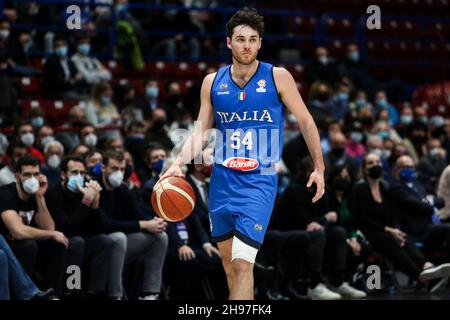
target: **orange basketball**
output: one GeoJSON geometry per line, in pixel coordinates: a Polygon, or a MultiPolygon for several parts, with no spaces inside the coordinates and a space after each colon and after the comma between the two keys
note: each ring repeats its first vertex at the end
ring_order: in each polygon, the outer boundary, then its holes
{"type": "Polygon", "coordinates": [[[152,207],[160,217],[167,221],[176,222],[185,219],[193,210],[196,199],[194,190],[186,180],[180,177],[168,177],[158,183],[155,187],[152,194],[152,207]]]}

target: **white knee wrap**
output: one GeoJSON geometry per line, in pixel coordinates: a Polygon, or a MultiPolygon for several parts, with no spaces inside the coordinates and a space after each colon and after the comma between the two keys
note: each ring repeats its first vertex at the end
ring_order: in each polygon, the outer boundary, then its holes
{"type": "Polygon", "coordinates": [[[253,264],[255,263],[255,260],[258,250],[255,248],[246,244],[240,240],[235,236],[233,237],[232,250],[232,254],[231,258],[232,262],[235,259],[239,258],[244,260],[253,264]]]}

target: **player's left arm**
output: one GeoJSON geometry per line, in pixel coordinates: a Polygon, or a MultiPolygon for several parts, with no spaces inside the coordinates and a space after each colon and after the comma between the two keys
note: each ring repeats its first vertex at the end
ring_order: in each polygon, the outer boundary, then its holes
{"type": "Polygon", "coordinates": [[[325,166],[321,149],[320,138],[317,127],[300,94],[297,88],[294,80],[291,74],[286,69],[274,67],[273,71],[274,79],[280,98],[284,104],[296,117],[298,121],[300,129],[307,145],[313,161],[315,170],[311,175],[307,185],[309,188],[314,182],[318,188],[312,201],[314,202],[318,201],[323,194],[325,185],[324,180],[324,176],[325,166]]]}

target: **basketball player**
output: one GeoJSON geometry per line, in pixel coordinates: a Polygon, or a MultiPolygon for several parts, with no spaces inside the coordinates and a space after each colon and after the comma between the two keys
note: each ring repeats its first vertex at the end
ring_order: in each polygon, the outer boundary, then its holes
{"type": "Polygon", "coordinates": [[[317,202],[324,194],[324,167],[318,130],[297,89],[294,79],[288,71],[257,60],[264,28],[263,18],[254,9],[244,8],[233,15],[227,24],[227,45],[232,54],[232,64],[206,76],[201,87],[201,105],[194,133],[189,137],[174,162],[160,180],[170,176],[183,176],[181,167],[199,154],[206,141],[200,137],[216,123],[216,128],[223,138],[216,139],[214,165],[210,185],[210,201],[209,205],[212,237],[218,244],[230,291],[229,299],[253,299],[253,267],[258,250],[261,246],[270,218],[276,194],[278,177],[274,165],[280,160],[284,119],[284,105],[296,116],[316,169],[311,175],[307,186],[316,185],[317,191],[312,201],[317,202]]]}

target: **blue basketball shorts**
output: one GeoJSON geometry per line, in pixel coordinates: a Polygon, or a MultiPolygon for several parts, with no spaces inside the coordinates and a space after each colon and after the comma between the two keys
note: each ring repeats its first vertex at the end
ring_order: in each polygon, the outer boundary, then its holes
{"type": "Polygon", "coordinates": [[[258,173],[241,172],[230,169],[220,165],[214,165],[210,183],[210,190],[209,203],[212,241],[219,242],[226,240],[235,236],[245,243],[257,249],[261,247],[270,219],[274,204],[277,191],[278,178],[277,174],[265,175],[258,173]]]}

